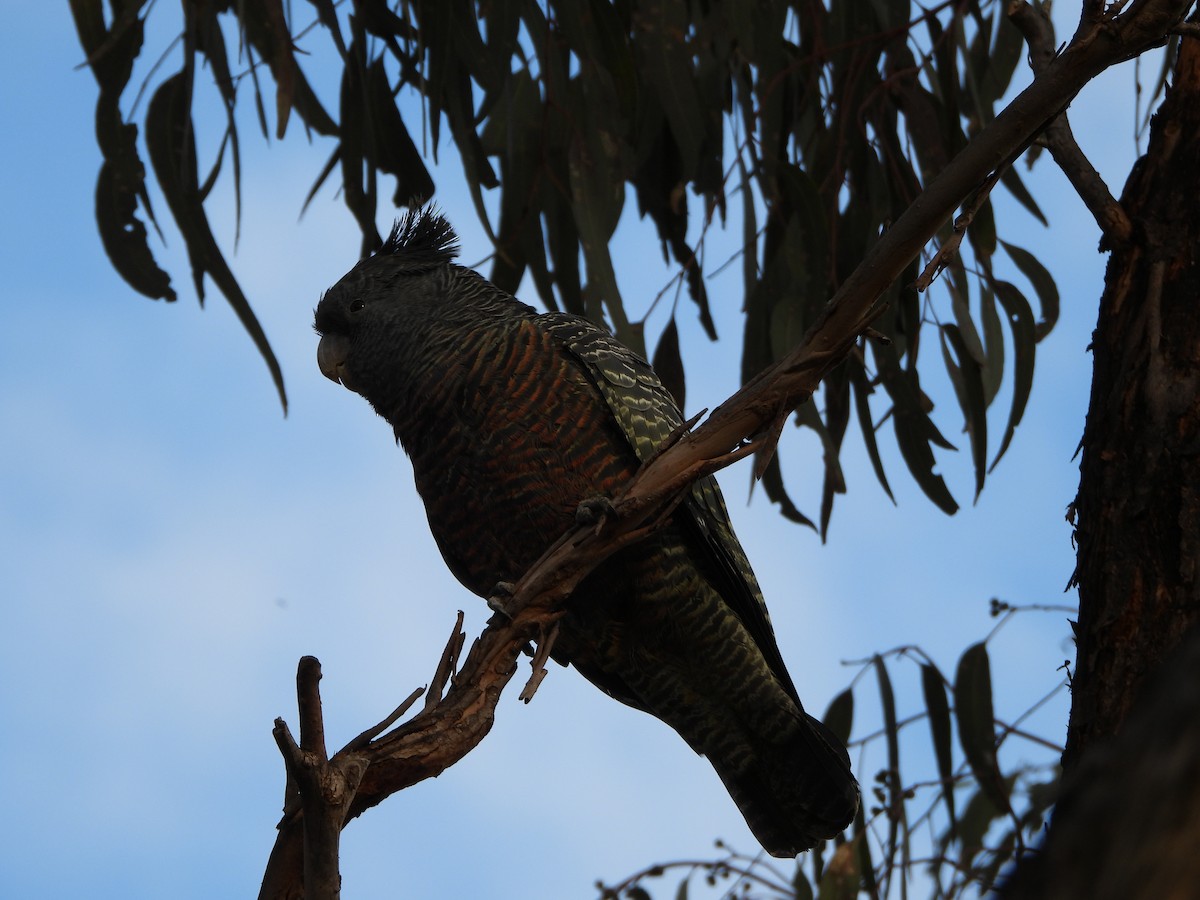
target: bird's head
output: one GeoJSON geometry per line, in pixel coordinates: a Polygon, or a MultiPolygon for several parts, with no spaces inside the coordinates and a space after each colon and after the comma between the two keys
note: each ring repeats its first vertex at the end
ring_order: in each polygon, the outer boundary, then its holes
{"type": "Polygon", "coordinates": [[[360,262],[321,297],[314,314],[314,327],[320,338],[317,354],[319,368],[326,376],[376,403],[371,383],[384,374],[380,369],[413,342],[421,340],[421,330],[437,318],[430,306],[445,304],[452,262],[459,249],[457,237],[447,220],[431,207],[409,212],[396,223],[386,241],[376,253],[360,262]]]}

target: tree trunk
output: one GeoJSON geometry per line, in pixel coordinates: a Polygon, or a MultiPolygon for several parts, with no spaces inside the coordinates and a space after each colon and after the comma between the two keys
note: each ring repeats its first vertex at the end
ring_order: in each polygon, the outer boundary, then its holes
{"type": "Polygon", "coordinates": [[[1024,859],[999,893],[1007,900],[1089,897],[1094,900],[1193,897],[1200,881],[1200,620],[1197,565],[1200,552],[1200,39],[1183,40],[1173,84],[1153,121],[1147,154],[1135,165],[1121,202],[1134,227],[1130,240],[1112,248],[1093,344],[1094,381],[1083,439],[1080,488],[1074,506],[1078,560],[1074,578],[1079,590],[1078,650],[1061,794],[1042,851],[1024,859]]]}
{"type": "Polygon", "coordinates": [[[1200,618],[1197,565],[1200,560],[1200,103],[1200,39],[1183,39],[1173,84],[1153,121],[1147,154],[1134,167],[1121,201],[1135,228],[1130,242],[1113,248],[1093,341],[1094,381],[1083,439],[1080,488],[1074,506],[1078,560],[1074,578],[1079,590],[1080,612],[1076,634],[1078,651],[1064,768],[1069,771],[1092,743],[1118,733],[1143,684],[1200,618]]]}

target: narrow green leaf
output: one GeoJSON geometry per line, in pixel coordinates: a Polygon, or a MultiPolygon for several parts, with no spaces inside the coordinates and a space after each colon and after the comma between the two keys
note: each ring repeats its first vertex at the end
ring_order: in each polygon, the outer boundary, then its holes
{"type": "Polygon", "coordinates": [[[652,360],[652,365],[663,384],[674,398],[681,411],[685,409],[685,376],[681,357],[679,337],[674,315],[660,338],[652,360]]]}
{"type": "MultiPolygon", "coordinates": [[[[486,31],[485,48],[487,68],[492,75],[486,90],[489,94],[507,89],[508,80],[512,77],[514,64],[520,65],[524,63],[524,49],[519,45],[521,3],[494,3],[484,7],[477,7],[477,14],[486,21],[486,31]]],[[[483,103],[484,109],[489,106],[486,98],[483,103]]],[[[528,73],[527,68],[521,72],[528,73]]]]}
{"type": "Polygon", "coordinates": [[[346,50],[336,12],[334,0],[307,0],[311,5],[315,7],[320,23],[329,31],[334,42],[339,51],[340,55],[345,56],[346,50]]]}
{"type": "Polygon", "coordinates": [[[910,13],[911,8],[909,0],[873,0],[873,6],[881,27],[886,30],[897,29],[907,30],[907,26],[911,18],[910,13]]]}
{"type": "Polygon", "coordinates": [[[642,52],[642,73],[646,86],[658,94],[680,154],[683,180],[688,183],[695,177],[706,132],[702,106],[696,89],[690,49],[685,42],[688,31],[688,10],[684,0],[644,0],[639,5],[639,19],[643,30],[638,44],[642,52]]]}
{"type": "Polygon", "coordinates": [[[950,276],[949,289],[954,318],[968,352],[975,361],[982,364],[985,358],[984,347],[970,312],[970,282],[964,269],[956,266],[946,270],[950,276]]]}
{"type": "Polygon", "coordinates": [[[1038,298],[1042,314],[1041,321],[1036,324],[1035,339],[1039,341],[1051,331],[1058,319],[1060,308],[1060,297],[1055,281],[1049,272],[1033,254],[1017,246],[1001,241],[1007,253],[1024,276],[1030,281],[1038,298]]]}
{"type": "Polygon", "coordinates": [[[1044,225],[1048,225],[1048,221],[1033,197],[1025,186],[1015,168],[1009,166],[1001,176],[1001,182],[1021,205],[1044,225]]]}
{"type": "Polygon", "coordinates": [[[943,798],[947,808],[951,828],[955,828],[956,816],[953,776],[952,733],[949,706],[946,693],[945,682],[939,670],[933,664],[921,664],[922,687],[931,733],[931,738],[942,786],[943,798]]]}
{"type": "MultiPolygon", "coordinates": [[[[572,194],[572,209],[587,267],[588,287],[597,301],[602,299],[618,337],[629,344],[634,351],[645,356],[645,346],[626,317],[608,245],[624,205],[624,181],[614,177],[610,161],[596,152],[597,141],[587,143],[580,137],[571,144],[569,160],[569,175],[572,194]]],[[[588,310],[589,319],[601,320],[598,303],[593,302],[588,310]]]]}
{"type": "Polygon", "coordinates": [[[1006,15],[1000,15],[997,22],[995,39],[993,43],[988,67],[981,86],[982,99],[988,104],[993,106],[1006,92],[1011,82],[1012,76],[1024,55],[1024,39],[1021,33],[1006,15]]]}
{"type": "Polygon", "coordinates": [[[261,0],[256,6],[264,28],[270,35],[270,51],[265,57],[276,85],[276,139],[281,140],[285,135],[295,92],[296,71],[291,34],[281,0],[261,0]]]}
{"type": "Polygon", "coordinates": [[[753,185],[742,155],[738,155],[737,160],[740,182],[739,189],[743,199],[742,210],[743,215],[742,226],[742,273],[744,302],[748,303],[758,282],[758,263],[757,216],[755,208],[753,185]]]}
{"type": "MultiPolygon", "coordinates": [[[[499,220],[495,230],[496,238],[495,248],[489,280],[506,293],[516,294],[526,270],[528,242],[524,234],[527,222],[537,222],[536,217],[530,214],[524,203],[517,199],[517,195],[528,187],[527,173],[516,174],[525,167],[509,159],[502,159],[500,165],[502,186],[501,190],[499,220]],[[513,178],[508,177],[509,171],[513,171],[513,178]]],[[[539,246],[534,253],[539,255],[545,251],[539,246]]],[[[539,292],[550,285],[538,286],[539,292]]],[[[535,273],[535,281],[540,277],[535,273]]]]}
{"type": "Polygon", "coordinates": [[[96,138],[104,159],[98,174],[95,199],[95,211],[99,234],[106,253],[118,273],[130,286],[147,297],[172,301],[176,298],[169,275],[158,266],[148,245],[146,224],[137,216],[138,204],[142,204],[147,219],[153,224],[154,219],[145,185],[144,167],[137,148],[138,127],[124,121],[119,102],[143,43],[143,23],[132,3],[115,17],[111,30],[105,27],[103,4],[98,0],[71,0],[70,7],[79,39],[100,90],[96,103],[96,138]]]}
{"type": "Polygon", "coordinates": [[[940,132],[950,155],[955,154],[966,145],[967,139],[962,127],[959,100],[959,74],[956,43],[952,36],[947,36],[935,16],[925,18],[933,51],[929,63],[933,65],[938,96],[941,101],[940,132]]]}
{"type": "Polygon", "coordinates": [[[697,308],[699,320],[710,340],[716,341],[718,336],[712,315],[700,261],[700,255],[692,249],[682,237],[676,236],[670,243],[675,259],[684,268],[684,278],[688,288],[688,295],[697,308]]]}
{"type": "Polygon", "coordinates": [[[997,244],[997,231],[993,207],[990,199],[985,201],[975,215],[967,231],[968,241],[983,265],[994,255],[997,244]]]}
{"type": "Polygon", "coordinates": [[[745,299],[745,320],[743,330],[741,368],[741,383],[746,383],[764,369],[773,361],[770,332],[772,293],[771,286],[765,278],[755,281],[745,299]]]}
{"type": "MultiPolygon", "coordinates": [[[[981,126],[992,118],[991,104],[986,98],[982,86],[989,74],[991,63],[991,36],[992,14],[983,15],[979,8],[969,10],[976,21],[976,28],[968,48],[963,49],[962,81],[964,102],[969,95],[972,114],[969,118],[968,129],[973,136],[981,126]]],[[[961,18],[955,30],[961,47],[965,31],[961,18]]]]}
{"type": "Polygon", "coordinates": [[[901,454],[918,484],[929,499],[949,516],[957,512],[958,506],[941,476],[933,472],[935,461],[927,440],[923,439],[913,426],[915,419],[919,421],[917,415],[908,411],[902,412],[898,409],[893,412],[894,428],[901,454]]]}
{"type": "Polygon", "coordinates": [[[281,369],[257,318],[217,245],[198,195],[198,182],[194,125],[190,113],[191,96],[187,68],[163,82],[152,97],[146,115],[147,146],[156,177],[187,246],[198,296],[202,301],[205,274],[212,278],[250,336],[269,369],[285,413],[287,404],[281,369]]]}
{"type": "Polygon", "coordinates": [[[341,118],[339,160],[341,165],[343,201],[357,222],[362,236],[362,255],[365,256],[383,243],[375,221],[376,201],[366,163],[370,133],[371,112],[366,105],[365,62],[365,46],[356,38],[349,48],[347,61],[343,69],[339,98],[341,118]]]}
{"type": "Polygon", "coordinates": [[[524,256],[539,296],[548,310],[555,310],[559,308],[553,291],[554,277],[549,271],[545,238],[540,217],[530,214],[523,219],[520,240],[524,256]]]}
{"type": "Polygon", "coordinates": [[[899,731],[897,721],[894,690],[883,658],[877,654],[873,659],[873,665],[876,670],[884,721],[884,728],[887,748],[888,768],[898,777],[900,768],[899,761],[899,731]]]}
{"type": "Polygon", "coordinates": [[[612,3],[601,0],[580,1],[555,5],[556,22],[561,29],[568,45],[580,61],[581,76],[593,83],[594,91],[602,80],[616,104],[612,112],[632,120],[636,112],[638,95],[637,72],[627,34],[612,3]]]}
{"type": "Polygon", "coordinates": [[[675,894],[675,900],[688,900],[689,896],[689,882],[690,878],[684,878],[679,884],[675,894]]]}
{"type": "Polygon", "coordinates": [[[265,141],[269,140],[270,134],[261,87],[258,76],[259,62],[255,55],[257,47],[251,42],[245,48],[251,82],[253,88],[254,106],[261,133],[265,141]]]}
{"type": "Polygon", "coordinates": [[[887,752],[888,834],[886,845],[886,865],[890,867],[897,851],[900,822],[904,819],[902,809],[904,802],[904,792],[901,784],[899,740],[899,728],[897,719],[894,692],[886,665],[882,657],[876,654],[873,659],[882,706],[885,741],[887,752]]]}
{"type": "Polygon", "coordinates": [[[312,186],[308,192],[301,207],[301,215],[302,217],[325,181],[339,163],[341,149],[339,144],[334,150],[318,174],[312,186]]]}
{"type": "Polygon", "coordinates": [[[987,414],[981,366],[969,351],[959,329],[953,325],[944,325],[939,330],[942,340],[943,357],[955,388],[968,432],[975,475],[975,496],[977,500],[983,487],[987,469],[987,414]]]}
{"type": "Polygon", "coordinates": [[[202,203],[206,201],[219,176],[232,131],[228,127],[216,152],[214,163],[204,181],[199,187],[197,193],[199,198],[202,203]]]}
{"type": "Polygon", "coordinates": [[[370,163],[383,172],[393,175],[396,179],[396,188],[393,195],[393,205],[399,208],[410,207],[429,200],[434,195],[435,185],[399,111],[381,58],[377,58],[367,69],[366,99],[371,121],[370,139],[365,145],[370,163]]]}
{"type": "Polygon", "coordinates": [[[789,520],[817,531],[815,523],[801,512],[794,504],[789,495],[784,484],[779,463],[779,456],[775,453],[763,473],[761,482],[769,500],[779,505],[781,514],[789,520]]]}
{"type": "Polygon", "coordinates": [[[994,806],[1002,810],[1008,810],[1008,792],[998,766],[996,754],[992,687],[988,651],[983,641],[969,647],[959,660],[954,683],[955,712],[961,747],[978,785],[994,806]]]}
{"type": "Polygon", "coordinates": [[[1027,300],[1021,292],[1009,282],[996,281],[994,285],[997,299],[1005,311],[1013,335],[1014,363],[1014,379],[1012,404],[1004,435],[990,468],[994,468],[1007,449],[1017,426],[1021,420],[1032,389],[1036,348],[1036,335],[1032,312],[1027,300]]]}
{"type": "Polygon", "coordinates": [[[421,36],[425,46],[428,75],[426,82],[430,130],[436,161],[441,117],[445,116],[466,176],[465,183],[480,222],[489,238],[496,243],[482,191],[497,187],[499,183],[482,143],[477,126],[472,72],[485,64],[486,55],[478,36],[478,24],[473,7],[466,4],[441,0],[412,0],[421,29],[421,36]],[[473,48],[465,57],[463,47],[473,48]]]}
{"type": "MultiPolygon", "coordinates": [[[[772,306],[769,331],[771,342],[772,359],[777,360],[782,359],[790,350],[798,345],[807,331],[805,310],[806,300],[802,292],[793,289],[776,296],[772,306]]],[[[800,259],[792,259],[793,264],[799,263],[800,259]]]]}
{"type": "MultiPolygon", "coordinates": [[[[824,473],[820,517],[820,531],[823,541],[827,535],[835,495],[846,493],[846,482],[840,462],[840,453],[850,415],[850,389],[848,384],[847,363],[842,363],[823,380],[824,408],[824,426],[821,430],[823,450],[824,473]]],[[[814,406],[814,416],[818,415],[814,406]]]]}
{"type": "MultiPolygon", "coordinates": [[[[132,288],[152,299],[176,300],[176,294],[171,285],[170,276],[157,265],[148,244],[145,224],[136,216],[140,177],[131,182],[126,176],[129,170],[123,161],[104,160],[98,175],[96,189],[96,216],[99,234],[106,253],[117,272],[132,288]]],[[[126,160],[137,158],[135,149],[133,157],[126,157],[126,160]]]]}
{"type": "Polygon", "coordinates": [[[1005,342],[994,291],[986,277],[979,281],[980,295],[979,310],[985,348],[985,360],[983,368],[983,378],[985,405],[990,406],[1002,386],[1005,367],[1005,342]]]}
{"type": "Polygon", "coordinates": [[[849,743],[853,723],[854,701],[852,688],[847,688],[831,701],[821,721],[845,744],[849,743]]]}
{"type": "Polygon", "coordinates": [[[948,515],[955,513],[958,508],[942,477],[933,471],[936,462],[930,444],[952,448],[933,424],[923,406],[923,397],[916,372],[901,369],[893,346],[873,344],[878,369],[885,387],[893,401],[893,427],[902,456],[912,475],[927,496],[948,515]]]}
{"type": "MultiPolygon", "coordinates": [[[[580,252],[579,248],[580,240],[569,198],[545,184],[543,190],[543,214],[545,222],[546,243],[553,266],[555,282],[558,288],[563,310],[578,315],[585,315],[579,261],[580,252]]],[[[570,177],[563,166],[564,171],[553,173],[565,182],[570,177]]]]}
{"type": "MultiPolygon", "coordinates": [[[[792,331],[790,345],[777,354],[778,359],[798,343],[816,318],[824,311],[827,297],[829,254],[829,214],[818,188],[809,174],[796,165],[787,164],[779,167],[780,198],[775,214],[787,218],[788,224],[785,240],[775,251],[788,266],[787,293],[793,297],[792,331]]],[[[839,254],[856,255],[856,250],[847,243],[850,234],[861,233],[853,226],[841,230],[842,243],[838,246],[839,254]]]]}
{"type": "Polygon", "coordinates": [[[890,500],[895,504],[895,499],[888,483],[877,441],[875,425],[872,418],[869,402],[869,397],[873,392],[862,366],[851,360],[848,368],[857,419],[866,449],[878,481],[890,500]]]}

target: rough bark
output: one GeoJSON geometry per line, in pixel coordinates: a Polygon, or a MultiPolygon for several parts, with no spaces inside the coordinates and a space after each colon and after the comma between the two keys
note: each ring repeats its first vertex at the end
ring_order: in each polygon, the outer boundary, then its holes
{"type": "Polygon", "coordinates": [[[1078,654],[1064,767],[1070,771],[1091,744],[1119,732],[1144,681],[1200,619],[1200,585],[1196,569],[1200,554],[1200,224],[1200,39],[1184,38],[1173,83],[1153,121],[1147,154],[1136,164],[1121,201],[1134,228],[1130,240],[1113,246],[1093,344],[1095,379],[1082,443],[1081,482],[1074,508],[1078,561],[1074,579],[1079,588],[1078,654]]]}
{"type": "Polygon", "coordinates": [[[1066,787],[1045,845],[1038,854],[1026,859],[1015,878],[1000,891],[1005,900],[1052,900],[1060,898],[1176,900],[1195,897],[1200,883],[1200,739],[1200,631],[1192,631],[1181,646],[1154,676],[1119,736],[1092,747],[1065,780],[1066,787]]]}

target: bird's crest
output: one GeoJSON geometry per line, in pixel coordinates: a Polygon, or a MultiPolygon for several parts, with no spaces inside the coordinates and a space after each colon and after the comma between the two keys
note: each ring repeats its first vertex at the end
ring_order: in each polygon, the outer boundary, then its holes
{"type": "Polygon", "coordinates": [[[389,236],[375,256],[389,256],[406,267],[421,269],[437,266],[451,261],[458,255],[460,248],[458,238],[449,222],[432,205],[416,210],[411,210],[395,222],[389,236]]]}

